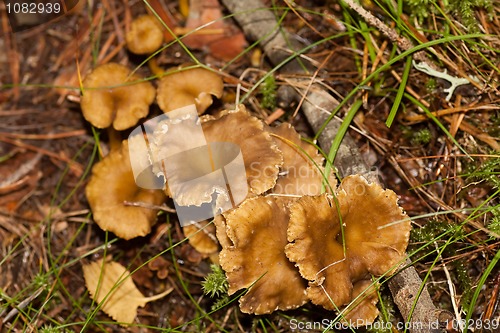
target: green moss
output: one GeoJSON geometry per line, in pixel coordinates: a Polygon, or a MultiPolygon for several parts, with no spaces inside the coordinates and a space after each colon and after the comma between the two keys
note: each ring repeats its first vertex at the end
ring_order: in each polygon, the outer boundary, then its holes
{"type": "Polygon", "coordinates": [[[370,325],[366,332],[373,333],[393,333],[391,327],[395,325],[391,324],[396,321],[395,320],[396,307],[393,301],[392,297],[386,294],[386,285],[381,285],[380,290],[381,297],[378,306],[380,310],[380,314],[372,325],[370,325]]]}
{"type": "Polygon", "coordinates": [[[274,76],[270,75],[265,78],[265,79],[263,83],[260,88],[260,92],[262,95],[261,106],[269,110],[273,110],[276,108],[276,104],[277,88],[274,76]]]}
{"type": "Polygon", "coordinates": [[[437,88],[437,80],[435,78],[432,78],[428,79],[425,86],[428,93],[434,93],[437,88]]]}
{"type": "Polygon", "coordinates": [[[411,231],[410,238],[412,242],[421,243],[425,243],[433,241],[440,235],[454,228],[454,226],[444,221],[439,220],[435,219],[436,220],[429,220],[423,227],[419,228],[413,228],[411,231]]]}
{"type": "MultiPolygon", "coordinates": [[[[476,169],[471,172],[471,176],[466,179],[467,183],[475,181],[487,181],[490,185],[496,189],[500,189],[500,158],[490,158],[481,162],[480,166],[475,168],[476,169]]],[[[493,152],[492,155],[499,155],[500,152],[493,152]]]]}
{"type": "Polygon", "coordinates": [[[500,205],[498,205],[494,207],[493,208],[490,212],[491,212],[492,216],[488,224],[487,223],[487,227],[489,230],[498,234],[500,234],[500,205]]]}
{"type": "Polygon", "coordinates": [[[487,130],[489,135],[495,137],[500,137],[500,111],[494,111],[490,119],[491,123],[491,125],[490,127],[489,125],[487,130]]]}
{"type": "Polygon", "coordinates": [[[473,285],[472,280],[467,270],[467,268],[463,260],[456,260],[454,264],[459,287],[462,293],[461,300],[461,307],[464,309],[468,308],[470,304],[471,298],[473,294],[473,285]]]}
{"type": "Polygon", "coordinates": [[[404,8],[408,8],[407,12],[411,16],[417,18],[420,23],[432,13],[436,11],[434,9],[436,1],[434,0],[404,0],[404,8]]]}
{"type": "Polygon", "coordinates": [[[70,333],[75,331],[73,331],[58,327],[54,327],[50,325],[44,325],[44,326],[40,328],[38,332],[41,333],[70,333]]]}
{"type": "Polygon", "coordinates": [[[227,294],[228,288],[228,283],[225,275],[222,269],[219,265],[213,264],[209,267],[211,267],[212,272],[206,276],[204,281],[202,283],[202,287],[205,294],[211,297],[227,294]]]}
{"type": "MultiPolygon", "coordinates": [[[[493,13],[493,7],[492,0],[449,0],[449,1],[445,8],[446,11],[456,16],[463,25],[470,33],[479,32],[479,24],[475,16],[475,12],[479,9],[486,9],[490,15],[493,13]]],[[[430,14],[436,12],[435,8],[436,4],[436,0],[404,0],[404,8],[408,8],[407,13],[411,16],[417,18],[420,23],[425,19],[430,16],[430,14]]]]}
{"type": "Polygon", "coordinates": [[[432,138],[432,136],[431,132],[428,128],[424,128],[420,130],[412,133],[411,142],[414,145],[424,145],[430,142],[432,138]]]}
{"type": "Polygon", "coordinates": [[[453,14],[457,15],[459,19],[469,32],[473,33],[480,32],[479,27],[479,23],[476,18],[475,13],[477,9],[483,9],[487,10],[489,14],[493,13],[493,9],[492,0],[449,0],[449,4],[448,8],[453,14]]]}

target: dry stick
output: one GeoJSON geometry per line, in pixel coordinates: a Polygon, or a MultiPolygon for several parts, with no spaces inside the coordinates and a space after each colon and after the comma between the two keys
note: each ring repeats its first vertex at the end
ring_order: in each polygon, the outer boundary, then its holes
{"type": "MultiPolygon", "coordinates": [[[[349,6],[361,16],[370,24],[375,27],[391,40],[394,44],[395,42],[399,48],[404,51],[408,50],[414,47],[411,41],[403,36],[398,35],[397,32],[386,25],[381,21],[352,0],[344,0],[349,6]]],[[[429,60],[424,51],[418,51],[413,54],[413,58],[420,61],[428,64],[432,68],[436,69],[436,66],[431,62],[429,60]]]]}
{"type": "MultiPolygon", "coordinates": [[[[260,40],[260,44],[270,61],[275,65],[282,63],[291,53],[283,51],[289,49],[298,50],[301,46],[292,38],[285,38],[284,36],[290,37],[278,24],[274,15],[260,0],[221,0],[228,10],[232,13],[249,40],[254,41],[260,40]]],[[[412,333],[426,333],[433,332],[432,328],[439,323],[452,319],[447,311],[436,309],[425,286],[422,291],[415,305],[414,303],[423,283],[409,259],[405,263],[406,268],[391,278],[389,286],[395,302],[406,321],[411,315],[411,321],[407,323],[412,333]]],[[[318,131],[330,115],[331,110],[335,109],[338,103],[328,92],[316,86],[309,90],[300,87],[308,84],[297,80],[295,89],[286,92],[294,94],[296,99],[305,98],[301,109],[314,130],[318,131]]],[[[376,181],[375,177],[361,156],[354,140],[346,133],[336,156],[335,165],[343,176],[351,174],[364,174],[376,181]]],[[[323,149],[328,151],[340,126],[341,122],[334,118],[328,124],[319,137],[319,142],[323,149]]],[[[282,66],[282,72],[289,73],[303,73],[303,66],[295,59],[282,66]]]]}

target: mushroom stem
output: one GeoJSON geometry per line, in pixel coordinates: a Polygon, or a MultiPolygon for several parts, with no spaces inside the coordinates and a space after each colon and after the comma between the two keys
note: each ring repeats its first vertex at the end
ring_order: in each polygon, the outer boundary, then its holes
{"type": "Polygon", "coordinates": [[[121,135],[120,133],[111,126],[107,128],[108,139],[109,141],[109,147],[110,151],[112,151],[120,149],[122,140],[121,135]]]}

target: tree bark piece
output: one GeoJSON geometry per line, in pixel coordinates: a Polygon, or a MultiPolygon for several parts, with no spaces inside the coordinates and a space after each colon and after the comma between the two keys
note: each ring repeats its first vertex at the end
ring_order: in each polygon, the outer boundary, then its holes
{"type": "MultiPolygon", "coordinates": [[[[284,50],[291,49],[295,51],[301,48],[298,42],[279,26],[275,16],[260,0],[221,0],[228,10],[235,15],[234,17],[250,41],[258,41],[271,63],[276,66],[289,57],[291,53],[284,50]]],[[[408,267],[393,276],[388,284],[394,299],[405,321],[406,321],[412,312],[411,320],[406,323],[411,333],[419,333],[440,332],[439,324],[452,319],[447,311],[436,309],[425,286],[414,307],[415,299],[423,283],[409,259],[405,262],[408,267]]],[[[326,91],[313,85],[309,90],[301,87],[305,86],[298,81],[291,92],[297,100],[305,96],[301,109],[314,130],[318,131],[330,115],[330,112],[338,106],[338,102],[326,91]]],[[[352,174],[366,174],[370,180],[377,181],[376,177],[363,159],[354,140],[346,133],[338,152],[334,164],[343,177],[352,174]]],[[[328,124],[319,137],[319,143],[326,152],[331,148],[332,142],[340,126],[341,121],[333,118],[328,124]]],[[[303,73],[303,67],[296,59],[292,59],[282,68],[281,73],[303,73]]]]}

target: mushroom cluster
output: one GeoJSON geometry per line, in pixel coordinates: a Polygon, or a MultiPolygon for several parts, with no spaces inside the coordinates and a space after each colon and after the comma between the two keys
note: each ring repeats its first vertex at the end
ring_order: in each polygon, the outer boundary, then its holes
{"type": "Polygon", "coordinates": [[[372,276],[377,277],[393,273],[404,258],[411,227],[409,219],[398,205],[396,194],[390,190],[383,190],[378,184],[368,183],[364,177],[357,175],[344,178],[340,184],[334,196],[326,194],[315,196],[304,196],[290,206],[290,220],[287,232],[288,243],[285,248],[286,255],[290,261],[294,262],[300,273],[308,282],[307,295],[312,302],[330,310],[334,310],[352,302],[360,294],[365,294],[360,304],[349,308],[343,318],[349,322],[369,324],[378,316],[376,305],[377,297],[373,295],[376,285],[371,282],[372,276]]]}
{"type": "MultiPolygon", "coordinates": [[[[243,199],[210,220],[182,227],[191,244],[205,256],[213,258],[219,252],[218,260],[227,277],[230,295],[243,288],[248,290],[240,300],[240,308],[244,313],[263,314],[300,307],[308,301],[330,310],[342,310],[343,321],[355,325],[371,323],[378,315],[375,277],[393,273],[404,257],[410,230],[409,220],[398,205],[396,193],[368,182],[361,176],[348,176],[338,186],[335,175],[325,173],[323,157],[315,146],[303,140],[291,125],[285,123],[273,128],[252,115],[241,105],[234,110],[220,112],[217,116],[205,115],[198,118],[212,103],[212,97],[221,97],[223,85],[219,76],[207,70],[178,68],[165,74],[158,84],[156,100],[161,109],[170,116],[183,107],[193,109],[192,125],[201,126],[208,147],[216,147],[220,142],[233,144],[243,156],[245,190],[243,199]],[[201,76],[206,85],[191,84],[201,76]]],[[[158,124],[160,128],[152,132],[153,140],[144,132],[125,140],[94,166],[86,193],[95,221],[102,229],[111,231],[121,238],[128,239],[148,234],[156,220],[157,209],[177,188],[168,189],[168,181],[163,189],[147,189],[138,187],[129,157],[137,157],[133,149],[135,140],[162,145],[169,140],[164,129],[178,121],[173,116],[166,122],[158,124]],[[126,202],[140,202],[141,205],[129,206],[126,202]]],[[[84,80],[84,94],[81,105],[85,118],[97,127],[123,130],[135,125],[148,114],[149,106],[156,97],[151,83],[142,81],[121,64],[107,64],[99,67],[84,80]],[[108,77],[104,75],[107,70],[114,74],[108,77]]],[[[219,191],[200,181],[227,159],[228,149],[211,149],[210,154],[211,168],[197,165],[196,155],[189,167],[194,167],[199,181],[194,188],[183,187],[179,199],[185,207],[202,205],[219,191]]],[[[173,178],[186,176],[182,161],[175,165],[173,178]]],[[[172,144],[187,142],[193,137],[179,133],[172,144]]],[[[152,162],[145,156],[139,164],[146,166],[152,162]]]]}
{"type": "Polygon", "coordinates": [[[226,232],[217,231],[222,248],[219,258],[228,278],[230,294],[247,287],[247,293],[240,300],[240,309],[247,313],[262,314],[299,307],[308,300],[329,310],[342,310],[343,321],[352,326],[371,324],[378,315],[376,285],[371,278],[393,273],[404,258],[410,231],[410,222],[397,203],[397,198],[394,192],[382,189],[378,184],[369,184],[364,177],[358,175],[345,177],[333,194],[307,194],[291,201],[278,196],[268,195],[248,199],[235,209],[223,214],[225,219],[216,221],[216,226],[226,232]]]}
{"type": "MultiPolygon", "coordinates": [[[[131,163],[131,156],[135,159],[142,157],[142,160],[133,162],[143,165],[148,165],[149,161],[133,148],[141,145],[137,142],[144,142],[145,138],[141,134],[122,141],[121,132],[135,126],[148,115],[150,106],[157,97],[158,104],[163,99],[167,99],[176,107],[188,105],[202,100],[202,106],[197,110],[201,114],[212,102],[212,96],[221,97],[223,85],[222,78],[210,70],[199,68],[189,69],[177,69],[175,74],[165,76],[161,79],[157,94],[151,82],[144,80],[124,65],[113,63],[109,63],[96,67],[83,81],[81,107],[84,118],[96,128],[107,129],[110,143],[110,153],[93,166],[91,178],[86,188],[86,195],[96,223],[104,230],[109,230],[121,238],[128,239],[147,235],[156,221],[157,207],[165,201],[166,196],[163,190],[148,189],[138,186],[131,163]],[[195,91],[190,90],[200,78],[205,79],[210,77],[209,85],[195,91]],[[176,86],[176,91],[164,92],[166,84],[176,86]],[[186,92],[181,95],[181,90],[186,92]],[[185,96],[192,94],[190,98],[185,96]]],[[[140,20],[143,24],[152,24],[151,18],[145,17],[140,20]]],[[[141,179],[142,183],[152,182],[156,180],[141,179]]],[[[143,29],[134,25],[134,29],[143,29]]],[[[165,112],[172,111],[164,108],[165,112]]]]}

